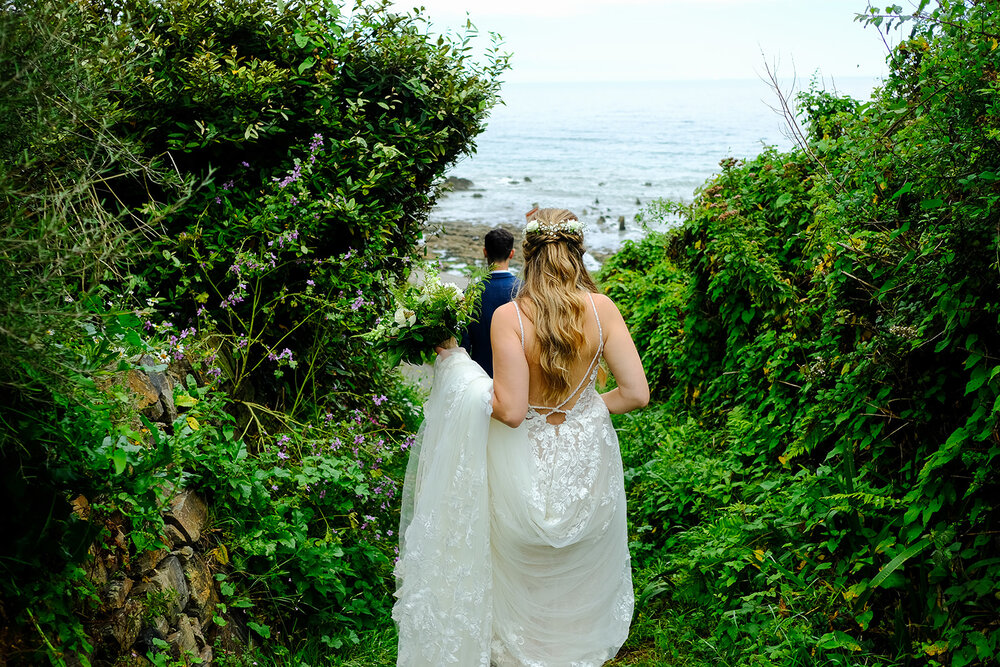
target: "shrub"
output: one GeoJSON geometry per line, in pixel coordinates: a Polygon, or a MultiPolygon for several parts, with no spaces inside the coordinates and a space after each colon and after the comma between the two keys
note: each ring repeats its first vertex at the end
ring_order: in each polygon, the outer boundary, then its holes
{"type": "MultiPolygon", "coordinates": [[[[729,664],[988,664],[996,660],[997,544],[991,538],[995,517],[998,394],[997,335],[997,116],[995,97],[1000,25],[984,4],[955,1],[905,16],[898,7],[872,11],[866,20],[877,25],[908,23],[913,29],[892,55],[892,74],[864,105],[813,90],[804,97],[808,143],[790,152],[767,151],[751,161],[727,160],[686,212],[682,226],[666,240],[651,239],[629,255],[655,257],[644,270],[667,276],[661,289],[687,283],[682,324],[662,338],[672,342],[653,356],[653,377],[673,377],[667,408],[671,425],[635,434],[656,456],[633,472],[639,552],[665,561],[663,596],[712,608],[720,620],[709,641],[729,664]]],[[[640,334],[659,326],[661,314],[646,307],[632,325],[640,334]]]]}
{"type": "Polygon", "coordinates": [[[0,433],[4,502],[22,508],[12,529],[19,539],[4,544],[0,641],[29,663],[44,652],[56,665],[92,654],[93,584],[85,577],[89,555],[119,528],[130,540],[114,547],[126,561],[159,544],[167,490],[184,485],[208,496],[214,529],[203,540],[212,553],[229,619],[240,617],[260,637],[294,644],[305,627],[331,649],[358,641],[358,632],[384,623],[395,544],[393,499],[409,431],[416,427],[416,398],[357,335],[370,328],[398,280],[405,279],[442,170],[473,145],[496,95],[506,58],[493,50],[482,65],[473,63],[468,34],[431,40],[420,16],[393,15],[384,4],[360,9],[348,17],[333,3],[130,2],[62,3],[42,1],[0,6],[0,170],[1,282],[0,390],[6,407],[0,433]],[[158,424],[141,415],[125,379],[142,358],[179,379],[172,393],[181,414],[158,424]],[[70,512],[72,500],[85,501],[90,513],[70,512]]]}

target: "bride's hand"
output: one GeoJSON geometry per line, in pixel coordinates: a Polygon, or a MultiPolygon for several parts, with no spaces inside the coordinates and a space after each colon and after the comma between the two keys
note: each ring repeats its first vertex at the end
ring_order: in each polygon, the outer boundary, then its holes
{"type": "Polygon", "coordinates": [[[458,346],[456,339],[451,337],[446,340],[438,344],[434,348],[440,359],[444,359],[454,351],[458,346]]]}

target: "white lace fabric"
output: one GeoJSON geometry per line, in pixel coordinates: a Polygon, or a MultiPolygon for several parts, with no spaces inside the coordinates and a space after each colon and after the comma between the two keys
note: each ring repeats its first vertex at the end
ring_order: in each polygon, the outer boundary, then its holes
{"type": "Polygon", "coordinates": [[[605,405],[593,386],[592,370],[587,385],[561,424],[552,425],[533,407],[523,425],[514,430],[489,417],[492,380],[460,349],[436,364],[434,385],[408,468],[404,489],[397,594],[393,615],[399,630],[398,666],[596,667],[613,658],[626,639],[634,605],[627,540],[623,474],[618,441],[605,405]]]}

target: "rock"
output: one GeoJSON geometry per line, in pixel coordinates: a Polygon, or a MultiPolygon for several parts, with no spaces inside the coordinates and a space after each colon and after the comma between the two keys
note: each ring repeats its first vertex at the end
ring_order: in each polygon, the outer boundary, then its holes
{"type": "Polygon", "coordinates": [[[119,578],[111,581],[108,585],[104,595],[107,608],[112,609],[121,609],[125,604],[127,598],[133,586],[133,580],[128,578],[119,578]]]}
{"type": "Polygon", "coordinates": [[[178,630],[167,636],[167,642],[170,643],[176,652],[176,656],[182,659],[187,656],[199,655],[199,648],[192,619],[186,616],[181,616],[178,621],[178,630]]]}
{"type": "Polygon", "coordinates": [[[160,392],[150,379],[147,373],[134,369],[129,371],[126,377],[126,382],[128,386],[139,398],[139,402],[137,407],[141,410],[159,401],[160,397],[160,392]]]}
{"type": "Polygon", "coordinates": [[[601,225],[605,224],[606,220],[604,216],[602,214],[597,220],[597,225],[601,225]]]}
{"type": "Polygon", "coordinates": [[[183,541],[192,543],[197,542],[200,538],[202,530],[207,519],[207,505],[199,496],[190,490],[186,490],[175,496],[171,501],[171,510],[163,517],[169,522],[174,524],[183,532],[187,539],[183,541]]]}
{"type": "Polygon", "coordinates": [[[457,177],[449,177],[445,179],[445,186],[454,191],[467,191],[473,187],[473,182],[468,179],[457,177]]]}
{"type": "Polygon", "coordinates": [[[525,176],[522,180],[526,183],[531,183],[532,181],[533,180],[529,177],[525,176]]]}
{"type": "Polygon", "coordinates": [[[640,206],[641,205],[641,201],[637,196],[635,203],[636,206],[640,206]]]}
{"type": "Polygon", "coordinates": [[[482,194],[477,192],[478,193],[473,193],[472,196],[474,198],[482,198],[483,196],[482,194]]]}
{"type": "Polygon", "coordinates": [[[153,618],[151,622],[151,627],[155,632],[157,637],[164,640],[170,629],[169,624],[164,616],[158,615],[153,618]]]}
{"type": "Polygon", "coordinates": [[[204,560],[200,555],[195,554],[184,566],[184,573],[187,579],[190,596],[190,601],[186,609],[187,613],[197,617],[203,626],[207,626],[211,621],[215,606],[218,600],[215,587],[215,583],[210,569],[204,560]]]}
{"type": "Polygon", "coordinates": [[[165,542],[172,548],[174,545],[183,544],[189,541],[186,535],[175,525],[168,523],[164,525],[164,533],[163,537],[165,542]]]}
{"type": "Polygon", "coordinates": [[[195,636],[196,642],[199,648],[200,649],[207,645],[207,641],[204,635],[203,626],[197,618],[187,617],[195,636]]]}
{"type": "Polygon", "coordinates": [[[644,183],[645,188],[646,187],[650,187],[652,186],[652,182],[647,181],[647,182],[644,183]]]}
{"type": "Polygon", "coordinates": [[[625,216],[621,214],[618,218],[618,225],[619,231],[625,231],[626,227],[625,226],[625,216]]]}
{"type": "Polygon", "coordinates": [[[189,603],[190,596],[182,566],[177,558],[173,556],[167,556],[152,573],[149,580],[135,587],[135,595],[145,595],[149,598],[153,613],[163,613],[168,620],[176,618],[189,603]],[[156,608],[162,605],[162,609],[156,608]]]}
{"type": "Polygon", "coordinates": [[[184,546],[179,549],[170,553],[175,556],[180,560],[182,565],[186,565],[195,554],[194,549],[190,546],[184,546]]]}
{"type": "Polygon", "coordinates": [[[142,575],[156,568],[159,564],[169,553],[164,549],[153,549],[155,550],[146,551],[139,554],[135,561],[136,565],[136,573],[142,575]]]}
{"type": "Polygon", "coordinates": [[[146,407],[141,413],[153,421],[159,421],[165,413],[165,409],[161,401],[157,400],[156,402],[146,407]]]}
{"type": "Polygon", "coordinates": [[[130,599],[125,602],[123,607],[117,611],[111,619],[110,630],[122,651],[126,651],[131,648],[138,638],[143,625],[143,605],[137,599],[130,599]]]}
{"type": "Polygon", "coordinates": [[[165,409],[168,418],[171,423],[178,418],[178,413],[173,400],[172,390],[168,393],[164,394],[161,398],[161,402],[165,409]]]}
{"type": "MultiPolygon", "coordinates": [[[[145,369],[145,374],[157,393],[162,410],[166,413],[170,422],[174,421],[178,415],[173,399],[173,385],[169,378],[162,372],[153,370],[156,365],[156,360],[150,355],[145,355],[140,358],[140,363],[145,369]]],[[[154,409],[152,405],[149,409],[154,409]]],[[[163,412],[159,414],[162,416],[163,412]]]]}
{"type": "Polygon", "coordinates": [[[181,616],[178,620],[176,631],[167,636],[167,640],[172,646],[176,657],[183,659],[190,657],[200,657],[203,661],[206,654],[211,661],[212,652],[203,634],[201,626],[198,620],[187,616],[181,616]]]}

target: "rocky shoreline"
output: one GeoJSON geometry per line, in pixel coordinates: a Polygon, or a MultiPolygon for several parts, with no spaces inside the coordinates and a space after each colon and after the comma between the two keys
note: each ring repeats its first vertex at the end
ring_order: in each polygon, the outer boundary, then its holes
{"type": "MultiPolygon", "coordinates": [[[[487,225],[456,221],[450,221],[443,223],[430,223],[424,227],[424,253],[427,259],[440,261],[445,271],[460,272],[464,267],[482,266],[484,261],[482,253],[484,235],[493,227],[487,225]]],[[[515,236],[515,254],[510,266],[516,271],[521,269],[520,245],[521,241],[521,230],[512,226],[507,227],[515,236]]],[[[587,252],[599,263],[603,263],[612,253],[598,250],[587,252]]]]}

